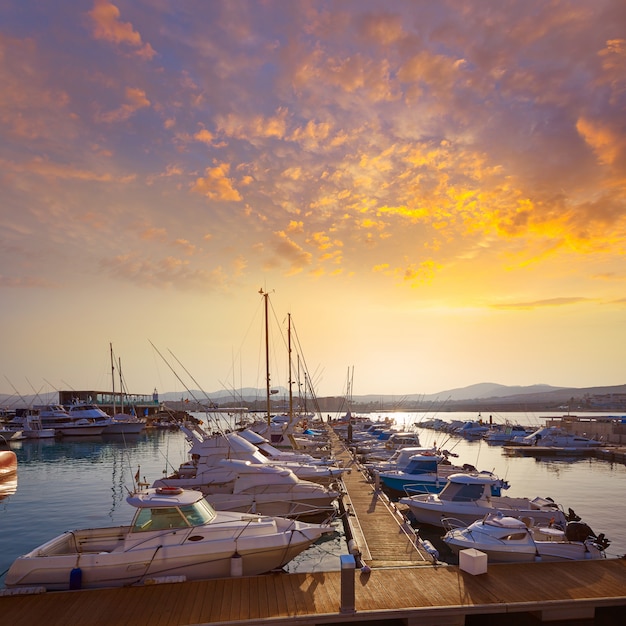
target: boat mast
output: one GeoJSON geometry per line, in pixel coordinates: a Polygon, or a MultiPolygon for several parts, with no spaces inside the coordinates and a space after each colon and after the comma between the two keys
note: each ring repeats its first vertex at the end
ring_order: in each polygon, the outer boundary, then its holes
{"type": "Polygon", "coordinates": [[[120,400],[121,406],[120,411],[123,415],[124,411],[124,386],[122,376],[121,361],[121,357],[119,357],[118,360],[118,368],[120,379],[120,400]]]}
{"type": "Polygon", "coordinates": [[[270,385],[269,357],[268,318],[268,293],[261,288],[259,292],[264,298],[265,328],[265,346],[266,368],[266,392],[267,414],[267,423],[270,427],[271,419],[270,385]]]}
{"type": "Polygon", "coordinates": [[[292,351],[291,342],[291,316],[288,312],[288,370],[289,400],[289,413],[290,423],[293,419],[293,403],[292,380],[292,376],[291,355],[292,351]]]}
{"type": "Polygon", "coordinates": [[[117,414],[116,413],[116,407],[115,384],[115,368],[113,354],[112,343],[110,343],[110,353],[111,367],[112,383],[113,405],[113,415],[117,414]]]}

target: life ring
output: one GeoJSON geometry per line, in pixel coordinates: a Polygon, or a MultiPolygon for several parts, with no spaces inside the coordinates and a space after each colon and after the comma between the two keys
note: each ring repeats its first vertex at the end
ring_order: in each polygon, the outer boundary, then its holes
{"type": "Polygon", "coordinates": [[[166,487],[160,487],[156,489],[156,493],[160,495],[178,495],[182,493],[183,489],[179,487],[164,486],[166,487]]]}

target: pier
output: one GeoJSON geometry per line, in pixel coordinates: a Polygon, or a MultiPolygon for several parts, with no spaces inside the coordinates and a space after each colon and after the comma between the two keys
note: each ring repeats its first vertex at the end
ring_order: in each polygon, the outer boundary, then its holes
{"type": "Polygon", "coordinates": [[[485,573],[474,574],[452,565],[438,563],[404,519],[400,510],[384,496],[341,441],[331,432],[332,452],[352,470],[342,478],[342,506],[350,554],[342,556],[337,571],[290,574],[279,572],[259,576],[145,585],[134,587],[58,592],[6,593],[0,597],[0,613],[5,623],[17,626],[45,623],[49,626],[163,626],[244,624],[250,626],[365,624],[418,626],[508,622],[511,626],[536,620],[548,623],[561,620],[602,620],[609,624],[626,605],[626,559],[609,559],[557,563],[489,564],[485,573]]]}

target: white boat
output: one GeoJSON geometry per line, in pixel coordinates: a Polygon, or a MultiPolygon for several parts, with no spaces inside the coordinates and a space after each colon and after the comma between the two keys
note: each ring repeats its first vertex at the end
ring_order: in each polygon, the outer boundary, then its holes
{"type": "Polygon", "coordinates": [[[484,439],[490,444],[505,444],[513,442],[517,438],[524,438],[532,432],[530,430],[521,425],[515,424],[504,424],[506,425],[493,427],[489,432],[485,434],[484,439]]]}
{"type": "Polygon", "coordinates": [[[463,425],[454,433],[468,439],[476,439],[484,437],[489,431],[489,427],[481,422],[479,421],[469,421],[463,422],[463,425]]]}
{"type": "Polygon", "coordinates": [[[466,527],[451,529],[443,536],[443,540],[456,554],[461,550],[473,548],[487,554],[489,562],[525,562],[600,559],[606,557],[605,551],[610,543],[603,535],[596,536],[589,526],[581,522],[570,522],[562,529],[552,526],[545,527],[537,526],[529,528],[522,520],[498,512],[487,515],[484,519],[478,520],[466,527]]]}
{"type": "Polygon", "coordinates": [[[156,480],[152,487],[178,487],[200,491],[218,511],[235,511],[293,518],[323,520],[335,516],[337,511],[334,504],[341,493],[321,484],[299,479],[291,470],[278,466],[253,464],[248,461],[233,459],[223,459],[214,466],[198,467],[195,472],[183,473],[176,473],[166,478],[156,480]]]}
{"type": "Polygon", "coordinates": [[[399,502],[408,506],[415,520],[419,523],[435,526],[443,526],[442,518],[453,518],[459,521],[460,525],[468,525],[490,513],[501,511],[508,516],[532,519],[532,525],[539,523],[545,525],[557,523],[565,526],[567,522],[575,518],[575,513],[570,509],[567,517],[559,505],[549,498],[530,498],[502,496],[501,489],[509,487],[506,482],[487,472],[456,473],[448,477],[448,481],[439,494],[420,494],[399,499],[399,502]]]}
{"type": "Polygon", "coordinates": [[[72,418],[89,420],[103,427],[102,433],[106,435],[111,434],[138,434],[144,429],[145,425],[143,421],[135,417],[124,414],[117,414],[113,417],[111,417],[96,405],[92,403],[79,402],[69,406],[68,413],[72,418]]]}
{"type": "Polygon", "coordinates": [[[580,449],[603,445],[601,442],[584,436],[571,433],[559,427],[552,426],[539,428],[530,434],[513,440],[513,445],[528,446],[553,447],[563,448],[580,449]]]}
{"type": "Polygon", "coordinates": [[[308,453],[294,450],[281,450],[272,445],[267,439],[249,428],[246,428],[236,432],[237,434],[255,446],[269,461],[277,463],[293,463],[327,467],[336,470],[336,476],[340,476],[345,470],[338,465],[335,459],[324,457],[319,458],[308,453]]]}
{"type": "Polygon", "coordinates": [[[215,511],[199,492],[174,489],[150,489],[129,495],[127,502],[137,509],[131,525],[67,531],[15,560],[4,579],[7,588],[42,587],[48,590],[113,587],[145,584],[168,577],[195,580],[242,575],[256,575],[282,567],[325,534],[334,531],[331,526],[305,523],[293,520],[215,511]]]}
{"type": "Polygon", "coordinates": [[[191,460],[180,467],[180,473],[196,472],[197,469],[203,470],[209,467],[214,467],[226,458],[247,461],[254,465],[280,466],[289,469],[301,479],[312,481],[327,485],[336,482],[347,469],[334,465],[329,465],[301,460],[288,460],[288,454],[277,460],[270,458],[262,452],[252,443],[237,432],[232,432],[224,434],[210,434],[198,424],[186,424],[180,427],[190,444],[189,452],[191,460]]]}
{"type": "Polygon", "coordinates": [[[78,436],[94,436],[101,435],[104,429],[102,425],[95,424],[92,420],[71,416],[65,408],[59,404],[49,404],[32,407],[37,410],[41,424],[44,429],[53,428],[56,435],[73,437],[78,436]]]}
{"type": "Polygon", "coordinates": [[[34,439],[55,438],[55,432],[54,428],[44,428],[39,414],[28,413],[19,417],[16,417],[11,420],[11,426],[21,431],[25,439],[34,439]]]}

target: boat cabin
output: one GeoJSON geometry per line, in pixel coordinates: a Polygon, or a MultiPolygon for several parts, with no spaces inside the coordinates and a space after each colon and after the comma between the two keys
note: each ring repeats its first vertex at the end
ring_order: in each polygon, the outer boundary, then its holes
{"type": "Polygon", "coordinates": [[[500,497],[502,488],[508,488],[508,484],[504,481],[487,472],[479,472],[481,473],[461,474],[453,474],[448,477],[448,481],[442,490],[439,495],[439,499],[454,502],[473,502],[493,496],[500,497]]]}
{"type": "Polygon", "coordinates": [[[216,517],[216,513],[212,506],[206,501],[201,493],[196,491],[184,491],[179,488],[164,487],[134,494],[126,499],[131,505],[138,508],[131,526],[132,533],[179,528],[188,528],[208,524],[216,517]]]}
{"type": "Polygon", "coordinates": [[[407,465],[403,471],[407,474],[415,475],[426,474],[436,474],[439,464],[443,459],[443,457],[434,455],[427,455],[420,454],[411,456],[407,465]]]}

